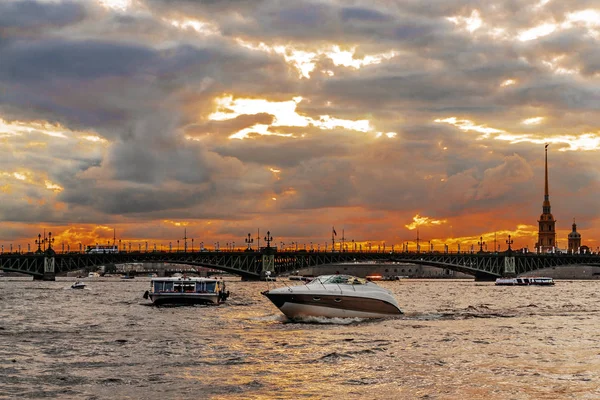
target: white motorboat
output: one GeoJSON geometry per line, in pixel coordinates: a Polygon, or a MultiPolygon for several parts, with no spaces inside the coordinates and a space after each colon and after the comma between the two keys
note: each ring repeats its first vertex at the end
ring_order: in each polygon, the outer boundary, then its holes
{"type": "Polygon", "coordinates": [[[81,281],[77,281],[71,285],[71,289],[84,289],[86,286],[87,285],[83,282],[81,281]]]}
{"type": "Polygon", "coordinates": [[[497,278],[495,284],[495,285],[500,286],[528,286],[532,285],[543,286],[551,286],[555,284],[552,277],[517,277],[515,278],[497,278]]]}
{"type": "Polygon", "coordinates": [[[293,319],[309,316],[336,318],[379,318],[396,316],[403,314],[391,292],[375,284],[364,279],[349,275],[322,275],[303,285],[282,287],[261,292],[270,300],[289,318],[293,319]]]}
{"type": "Polygon", "coordinates": [[[225,290],[225,283],[222,279],[191,277],[169,277],[165,278],[155,278],[151,279],[151,289],[145,292],[143,297],[146,299],[150,298],[155,305],[168,304],[219,304],[225,301],[229,296],[229,292],[225,290]]]}

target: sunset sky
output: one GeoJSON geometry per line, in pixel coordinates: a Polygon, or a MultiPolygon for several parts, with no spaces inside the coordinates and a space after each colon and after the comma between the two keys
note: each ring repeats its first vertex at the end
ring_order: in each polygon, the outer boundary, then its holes
{"type": "Polygon", "coordinates": [[[535,246],[544,192],[544,144],[549,143],[550,200],[557,225],[559,247],[565,247],[574,217],[583,242],[595,250],[600,244],[600,7],[598,0],[535,0],[271,1],[249,0],[132,0],[0,1],[0,244],[5,247],[31,244],[44,229],[56,236],[55,246],[112,242],[113,235],[137,247],[141,243],[164,245],[187,237],[208,247],[233,241],[240,248],[248,234],[271,232],[277,245],[330,243],[332,227],[348,241],[398,247],[418,237],[442,250],[443,244],[467,250],[482,237],[491,249],[495,233],[504,250],[509,233],[516,247],[535,246]]]}

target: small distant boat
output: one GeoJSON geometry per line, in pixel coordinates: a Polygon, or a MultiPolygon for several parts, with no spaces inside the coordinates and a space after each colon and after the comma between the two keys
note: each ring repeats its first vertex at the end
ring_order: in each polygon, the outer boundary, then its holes
{"type": "Polygon", "coordinates": [[[77,281],[71,285],[71,289],[84,289],[86,286],[87,285],[83,282],[81,281],[77,281]]]}
{"type": "Polygon", "coordinates": [[[314,278],[311,282],[302,285],[272,289],[261,292],[290,319],[311,316],[333,318],[380,318],[397,316],[403,314],[391,292],[370,281],[350,275],[325,275],[314,278]]]}
{"type": "Polygon", "coordinates": [[[126,274],[128,275],[121,276],[121,279],[134,279],[135,277],[134,275],[130,275],[126,274]]]}
{"type": "Polygon", "coordinates": [[[528,286],[532,285],[543,286],[551,286],[555,284],[552,277],[518,277],[516,278],[497,278],[495,284],[495,285],[500,286],[528,286]]]}
{"type": "Polygon", "coordinates": [[[229,296],[229,291],[226,291],[226,287],[225,283],[222,279],[195,277],[168,277],[166,278],[155,278],[151,279],[151,289],[143,294],[144,299],[149,299],[156,305],[169,304],[219,304],[225,301],[229,296]]]}

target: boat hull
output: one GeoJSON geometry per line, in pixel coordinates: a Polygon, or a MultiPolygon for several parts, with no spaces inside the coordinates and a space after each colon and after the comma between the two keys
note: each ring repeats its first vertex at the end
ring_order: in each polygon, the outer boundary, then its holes
{"type": "Polygon", "coordinates": [[[150,293],[149,296],[154,305],[175,304],[183,304],[187,305],[194,304],[220,304],[219,295],[216,293],[158,293],[160,294],[150,293]]]}
{"type": "Polygon", "coordinates": [[[262,292],[270,300],[289,318],[299,318],[311,316],[333,318],[381,318],[397,316],[402,314],[401,310],[393,304],[379,299],[341,295],[310,294],[288,293],[276,293],[262,292]]]}
{"type": "Polygon", "coordinates": [[[542,278],[534,277],[524,277],[520,278],[498,278],[495,283],[496,286],[552,286],[555,284],[552,278],[540,277],[542,278]]]}

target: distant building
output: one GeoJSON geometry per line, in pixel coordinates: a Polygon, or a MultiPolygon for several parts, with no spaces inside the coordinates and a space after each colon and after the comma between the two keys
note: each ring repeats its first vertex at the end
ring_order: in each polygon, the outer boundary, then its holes
{"type": "Polygon", "coordinates": [[[548,170],[548,161],[547,152],[548,144],[545,147],[545,189],[543,205],[543,211],[538,222],[539,226],[538,235],[538,241],[535,246],[538,252],[542,253],[553,252],[556,245],[556,232],[555,227],[556,221],[551,212],[551,207],[549,199],[548,170]]]}
{"type": "Polygon", "coordinates": [[[576,230],[576,224],[574,219],[572,226],[572,230],[573,231],[568,234],[568,251],[571,253],[579,253],[581,249],[581,236],[576,230]]]}

